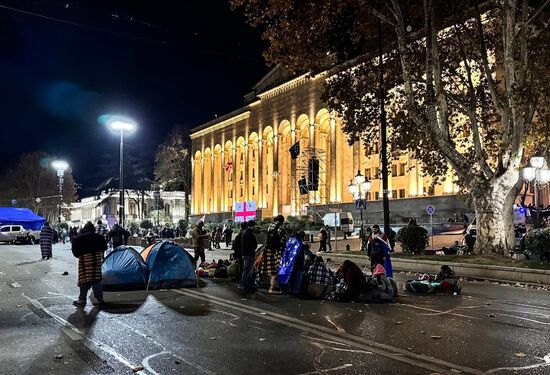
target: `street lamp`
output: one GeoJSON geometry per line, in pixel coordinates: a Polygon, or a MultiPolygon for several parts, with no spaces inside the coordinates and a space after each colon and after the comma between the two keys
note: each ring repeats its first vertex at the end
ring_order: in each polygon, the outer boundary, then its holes
{"type": "Polygon", "coordinates": [[[68,169],[69,167],[68,163],[66,161],[60,160],[56,160],[51,163],[52,169],[53,167],[56,171],[58,179],[59,194],[59,198],[60,200],[58,206],[58,224],[62,223],[61,222],[61,208],[63,201],[62,189],[63,185],[64,175],[64,171],[68,169]]]}
{"type": "Polygon", "coordinates": [[[363,209],[366,208],[366,199],[367,195],[371,188],[371,182],[362,175],[359,170],[357,174],[352,181],[351,179],[348,187],[349,191],[353,196],[355,201],[356,207],[360,209],[360,214],[361,226],[360,233],[362,239],[363,233],[363,209]]]}
{"type": "Polygon", "coordinates": [[[522,174],[524,179],[529,183],[533,183],[534,187],[534,203],[536,211],[536,225],[540,225],[540,213],[538,200],[539,196],[539,192],[538,189],[547,185],[550,181],[550,170],[547,165],[546,161],[543,157],[535,156],[530,158],[530,162],[528,167],[523,168],[522,174]]]}
{"type": "Polygon", "coordinates": [[[120,131],[120,154],[119,177],[119,188],[120,192],[119,205],[119,224],[124,228],[125,218],[125,205],[124,182],[124,175],[123,171],[124,159],[123,149],[124,139],[124,132],[133,132],[136,128],[136,124],[133,122],[126,119],[117,118],[113,118],[108,121],[108,125],[115,131],[120,131]]]}

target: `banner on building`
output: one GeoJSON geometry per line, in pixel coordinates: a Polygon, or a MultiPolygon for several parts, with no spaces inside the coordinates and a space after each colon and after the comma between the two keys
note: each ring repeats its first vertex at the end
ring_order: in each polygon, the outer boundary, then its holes
{"type": "Polygon", "coordinates": [[[243,202],[234,202],[234,222],[245,222],[251,220],[256,220],[256,201],[245,201],[243,202]]]}

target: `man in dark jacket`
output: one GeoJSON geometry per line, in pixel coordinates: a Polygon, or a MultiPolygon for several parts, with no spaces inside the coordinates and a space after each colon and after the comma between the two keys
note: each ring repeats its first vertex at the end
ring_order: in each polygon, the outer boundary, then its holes
{"type": "Polygon", "coordinates": [[[238,261],[240,273],[241,272],[242,274],[244,267],[242,251],[242,236],[243,232],[247,229],[247,222],[242,222],[240,228],[240,232],[236,235],[235,240],[234,240],[232,245],[232,249],[234,252],[234,259],[238,261]]]}
{"type": "Polygon", "coordinates": [[[128,231],[127,231],[117,223],[115,223],[113,227],[109,233],[108,238],[111,242],[112,239],[113,250],[122,245],[126,245],[128,239],[130,235],[128,231]]]}
{"type": "Polygon", "coordinates": [[[255,225],[255,221],[251,220],[247,222],[247,228],[242,232],[241,241],[241,248],[243,259],[243,270],[241,280],[241,287],[246,291],[251,293],[256,291],[253,284],[253,268],[255,260],[255,254],[257,247],[257,240],[253,232],[253,229],[255,225]]]}
{"type": "Polygon", "coordinates": [[[79,299],[72,303],[78,307],[85,307],[87,299],[87,292],[93,287],[94,296],[99,305],[103,304],[103,292],[101,282],[102,277],[101,268],[104,252],[107,248],[107,244],[104,237],[96,233],[93,223],[88,222],[84,227],[80,235],[75,238],[72,243],[72,252],[74,256],[78,258],[78,282],[77,284],[80,289],[79,299]]]}

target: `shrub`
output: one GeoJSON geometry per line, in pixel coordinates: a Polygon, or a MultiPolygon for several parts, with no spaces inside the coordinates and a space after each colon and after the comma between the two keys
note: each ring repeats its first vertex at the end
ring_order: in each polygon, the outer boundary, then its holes
{"type": "Polygon", "coordinates": [[[422,227],[418,226],[405,226],[398,231],[397,236],[397,241],[401,242],[401,247],[403,252],[417,254],[424,250],[427,246],[429,237],[426,229],[422,227]]]}
{"type": "Polygon", "coordinates": [[[145,219],[147,220],[143,220],[140,224],[140,227],[144,229],[149,229],[153,227],[153,223],[149,220],[145,219]]]}
{"type": "Polygon", "coordinates": [[[550,261],[550,229],[546,228],[542,229],[533,229],[526,234],[525,239],[525,248],[528,253],[534,254],[538,256],[542,260],[546,261],[550,261]]]}

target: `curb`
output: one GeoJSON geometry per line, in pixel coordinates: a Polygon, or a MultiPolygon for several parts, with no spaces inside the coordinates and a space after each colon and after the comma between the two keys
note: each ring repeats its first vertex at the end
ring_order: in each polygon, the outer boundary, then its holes
{"type": "MultiPolygon", "coordinates": [[[[450,266],[459,276],[485,280],[499,280],[513,282],[518,282],[539,285],[550,285],[550,270],[542,270],[500,266],[449,262],[425,260],[421,260],[392,258],[392,264],[394,269],[402,271],[407,271],[423,273],[436,273],[440,271],[440,267],[445,264],[450,266]]],[[[328,253],[324,256],[339,260],[352,259],[359,265],[366,266],[370,266],[370,260],[366,255],[346,253],[328,253]]]]}

